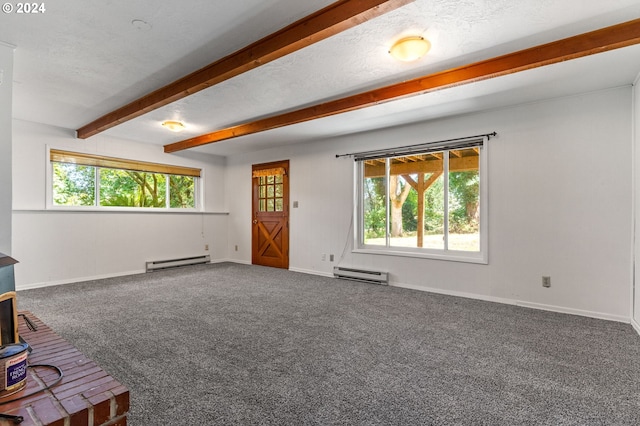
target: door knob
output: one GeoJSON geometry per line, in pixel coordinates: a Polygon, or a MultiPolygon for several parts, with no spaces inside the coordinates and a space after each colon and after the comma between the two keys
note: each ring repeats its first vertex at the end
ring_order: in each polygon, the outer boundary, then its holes
{"type": "Polygon", "coordinates": [[[251,222],[253,222],[253,224],[257,224],[258,220],[257,222],[257,219],[255,219],[251,222]]]}

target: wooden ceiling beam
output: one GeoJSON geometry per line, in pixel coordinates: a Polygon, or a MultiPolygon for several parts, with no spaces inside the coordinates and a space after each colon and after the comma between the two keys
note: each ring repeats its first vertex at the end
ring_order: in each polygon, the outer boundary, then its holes
{"type": "Polygon", "coordinates": [[[340,0],[242,49],[140,98],[85,125],[77,130],[77,138],[85,139],[117,125],[164,106],[267,63],[334,35],[414,1],[415,0],[340,0]]]}
{"type": "Polygon", "coordinates": [[[347,112],[406,97],[497,77],[599,53],[640,43],[640,18],[631,21],[515,52],[505,55],[470,64],[354,95],[301,109],[245,123],[167,145],[164,148],[165,152],[170,153],[233,138],[347,112]]]}

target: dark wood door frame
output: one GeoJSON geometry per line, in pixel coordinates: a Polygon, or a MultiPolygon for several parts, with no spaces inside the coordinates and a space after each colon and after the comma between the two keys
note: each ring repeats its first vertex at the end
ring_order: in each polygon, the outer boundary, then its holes
{"type": "Polygon", "coordinates": [[[289,160],[252,165],[252,264],[288,269],[289,265],[289,160]]]}

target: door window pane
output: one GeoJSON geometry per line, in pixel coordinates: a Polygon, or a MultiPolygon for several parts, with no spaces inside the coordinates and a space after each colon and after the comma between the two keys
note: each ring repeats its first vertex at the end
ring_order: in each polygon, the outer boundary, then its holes
{"type": "Polygon", "coordinates": [[[269,212],[284,211],[284,204],[283,200],[284,196],[283,189],[284,187],[282,175],[269,175],[259,177],[259,186],[258,190],[259,206],[260,211],[269,212]]]}

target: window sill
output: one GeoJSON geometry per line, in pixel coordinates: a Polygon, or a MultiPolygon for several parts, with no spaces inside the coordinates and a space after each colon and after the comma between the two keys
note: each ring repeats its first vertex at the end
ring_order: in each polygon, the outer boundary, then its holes
{"type": "Polygon", "coordinates": [[[407,257],[457,262],[481,264],[488,264],[488,257],[486,253],[478,252],[449,251],[445,252],[421,250],[407,250],[383,247],[365,246],[353,250],[352,253],[381,255],[407,257]]]}

